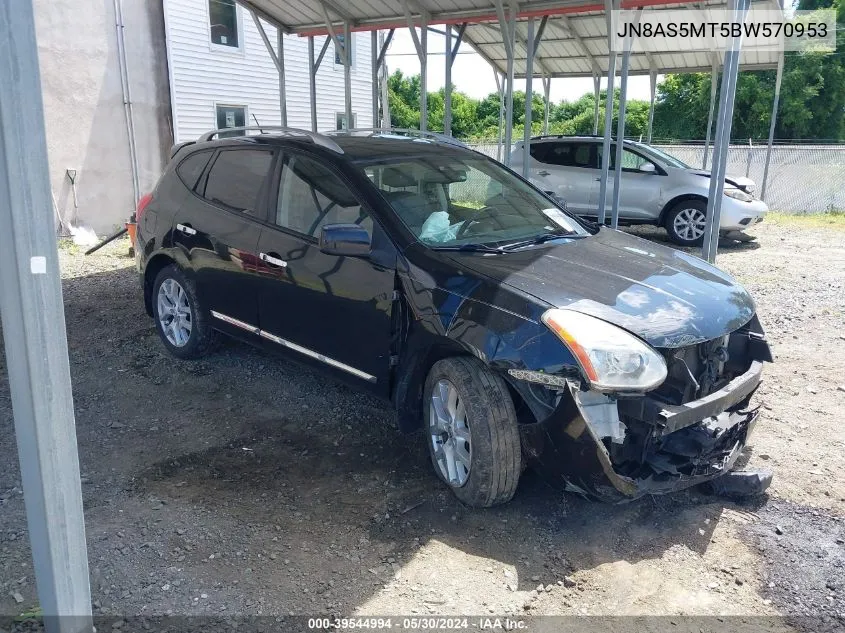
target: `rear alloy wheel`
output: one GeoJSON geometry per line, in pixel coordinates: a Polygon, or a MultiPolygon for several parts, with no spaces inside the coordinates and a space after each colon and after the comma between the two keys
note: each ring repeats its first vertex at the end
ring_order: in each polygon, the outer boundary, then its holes
{"type": "Polygon", "coordinates": [[[676,243],[683,246],[697,246],[702,244],[706,226],[706,202],[699,200],[687,200],[679,203],[667,214],[665,224],[666,229],[671,240],[676,243]]]}
{"type": "Polygon", "coordinates": [[[426,439],[435,471],[461,501],[473,507],[487,507],[509,501],[515,493],[522,468],[521,446],[513,402],[504,380],[474,358],[458,357],[441,360],[432,367],[425,385],[425,419],[427,427],[426,439]]]}
{"type": "Polygon", "coordinates": [[[195,284],[175,264],[162,269],[157,276],[153,289],[153,310],[156,327],[161,339],[171,354],[182,359],[195,359],[206,355],[212,348],[216,340],[216,333],[210,326],[208,318],[199,301],[195,284]]]}

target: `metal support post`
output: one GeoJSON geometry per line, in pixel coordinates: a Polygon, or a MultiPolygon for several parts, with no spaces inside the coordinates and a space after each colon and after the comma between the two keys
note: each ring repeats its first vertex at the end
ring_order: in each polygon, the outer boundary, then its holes
{"type": "Polygon", "coordinates": [[[623,54],[620,87],[620,95],[617,128],[614,173],[614,186],[611,213],[611,228],[618,229],[619,208],[621,189],[621,183],[622,163],[625,133],[625,122],[627,99],[627,86],[631,52],[630,47],[630,41],[623,54]]]}
{"type": "Polygon", "coordinates": [[[498,138],[497,145],[497,159],[500,163],[502,160],[503,129],[504,109],[505,105],[504,100],[504,77],[494,67],[494,77],[496,81],[497,89],[499,96],[498,138]]]}
{"type": "Polygon", "coordinates": [[[281,125],[286,127],[288,123],[286,103],[286,80],[284,50],[284,42],[282,30],[277,29],[277,41],[279,68],[279,87],[280,109],[280,115],[281,125]]]}
{"type": "Polygon", "coordinates": [[[314,56],[315,49],[313,36],[309,36],[308,41],[309,82],[309,94],[311,117],[311,124],[312,132],[317,132],[316,92],[316,70],[314,56]]]}
{"type": "Polygon", "coordinates": [[[550,105],[550,98],[551,76],[543,77],[544,99],[544,110],[543,131],[543,135],[548,135],[549,131],[550,105]]]}
{"type": "Polygon", "coordinates": [[[446,25],[445,58],[444,123],[444,133],[451,136],[452,134],[452,93],[454,87],[452,81],[452,68],[457,56],[467,26],[467,22],[460,25],[456,34],[454,46],[452,43],[452,29],[451,25],[446,25]]]}
{"type": "Polygon", "coordinates": [[[760,195],[761,200],[765,200],[767,189],[768,177],[772,150],[776,125],[783,71],[784,67],[784,54],[781,52],[778,62],[774,97],[770,125],[767,149],[760,195]]]}
{"type": "Polygon", "coordinates": [[[505,15],[504,6],[501,0],[496,0],[496,7],[507,58],[507,77],[504,88],[505,94],[504,151],[504,164],[509,166],[512,143],[513,125],[513,100],[514,78],[515,28],[517,10],[518,8],[516,2],[509,3],[507,15],[505,15]]]}
{"type": "MultiPolygon", "coordinates": [[[[724,191],[727,154],[729,148],[741,43],[741,38],[731,37],[729,47],[726,52],[722,78],[720,99],[713,150],[713,161],[706,215],[707,221],[703,242],[702,255],[709,263],[714,263],[718,245],[722,200],[724,191]]],[[[748,10],[750,0],[732,0],[733,22],[742,23],[748,10]]]]}
{"type": "Polygon", "coordinates": [[[388,78],[386,62],[386,54],[394,35],[395,29],[390,29],[385,39],[383,31],[379,31],[378,36],[378,51],[375,61],[376,68],[375,79],[378,83],[374,95],[381,95],[381,126],[377,118],[374,127],[390,128],[390,115],[387,82],[388,78]]]}
{"type": "Polygon", "coordinates": [[[348,130],[356,127],[353,117],[352,102],[351,73],[353,44],[349,21],[344,21],[344,28],[343,52],[344,74],[344,90],[345,110],[346,126],[348,130]]]}
{"type": "Polygon", "coordinates": [[[452,81],[451,77],[452,65],[452,27],[448,23],[445,28],[445,53],[444,57],[445,63],[444,109],[444,134],[451,135],[452,109],[452,105],[451,101],[452,95],[452,81]]]}
{"type": "Polygon", "coordinates": [[[600,114],[600,75],[596,74],[593,74],[594,92],[594,113],[593,134],[597,135],[598,131],[600,114]]]}
{"type": "Polygon", "coordinates": [[[706,131],[702,169],[706,169],[708,162],[708,155],[711,136],[713,119],[714,119],[717,88],[718,70],[717,57],[714,53],[711,69],[711,90],[707,126],[706,131]]]}
{"type": "Polygon", "coordinates": [[[526,78],[525,101],[522,176],[527,179],[529,177],[530,157],[530,141],[532,134],[533,86],[533,68],[535,51],[534,30],[534,17],[529,17],[527,23],[526,52],[526,78]]]}
{"type": "Polygon", "coordinates": [[[406,0],[402,3],[408,28],[414,44],[419,59],[420,67],[420,131],[427,131],[428,127],[427,122],[427,44],[428,22],[428,14],[420,10],[420,32],[418,36],[416,28],[411,12],[408,1],[406,0]]]}
{"type": "Polygon", "coordinates": [[[281,126],[287,126],[286,99],[285,73],[284,60],[283,35],[281,30],[277,28],[277,44],[278,52],[272,45],[263,25],[260,21],[258,16],[254,11],[250,10],[251,16],[268,53],[275,65],[279,76],[280,118],[281,126]]]}
{"type": "Polygon", "coordinates": [[[91,601],[79,466],[64,313],[50,185],[38,57],[32,1],[3,2],[0,13],[0,153],[0,304],[7,366],[28,529],[41,615],[47,633],[90,633],[92,629],[91,601]]]}
{"type": "Polygon", "coordinates": [[[649,72],[650,90],[650,100],[648,121],[647,140],[648,145],[652,143],[653,133],[653,124],[655,104],[657,77],[657,71],[653,69],[649,72]]]}
{"type": "Polygon", "coordinates": [[[376,29],[371,32],[371,89],[372,111],[372,128],[379,128],[379,82],[378,47],[379,33],[376,29]]]}

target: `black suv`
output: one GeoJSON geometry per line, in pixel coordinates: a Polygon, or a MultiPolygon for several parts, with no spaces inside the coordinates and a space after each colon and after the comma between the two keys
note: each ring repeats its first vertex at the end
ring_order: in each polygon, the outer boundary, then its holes
{"type": "Polygon", "coordinates": [[[572,217],[554,200],[496,161],[440,138],[380,131],[341,133],[331,136],[284,129],[277,133],[212,140],[218,131],[178,148],[155,189],[139,203],[136,251],[145,305],[170,353],[183,360],[208,354],[220,332],[323,369],[393,403],[401,432],[423,430],[436,472],[461,500],[473,506],[488,506],[511,499],[524,465],[532,465],[565,489],[612,501],[671,491],[718,477],[733,468],[758,415],[749,402],[760,381],[762,362],[772,358],[750,297],[730,276],[692,256],[572,217]]]}

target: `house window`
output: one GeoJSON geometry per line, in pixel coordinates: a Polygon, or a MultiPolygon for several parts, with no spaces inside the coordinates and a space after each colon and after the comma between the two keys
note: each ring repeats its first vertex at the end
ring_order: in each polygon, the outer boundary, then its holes
{"type": "Polygon", "coordinates": [[[352,112],[352,122],[351,126],[347,125],[346,114],[344,113],[336,113],[336,130],[350,129],[354,129],[356,126],[356,114],[352,112]]]}
{"type": "Polygon", "coordinates": [[[240,48],[240,38],[237,8],[234,0],[209,0],[209,11],[211,42],[216,45],[234,48],[240,48]]]}
{"type": "MultiPolygon", "coordinates": [[[[354,66],[355,59],[355,55],[354,36],[350,40],[349,50],[350,56],[350,66],[354,66]]],[[[339,49],[335,45],[335,65],[343,66],[343,60],[339,49]]],[[[346,36],[338,34],[337,37],[338,42],[343,45],[346,36]]]]}
{"type": "MultiPolygon", "coordinates": [[[[242,127],[246,126],[247,109],[246,106],[216,105],[216,117],[217,129],[234,128],[242,127]]],[[[243,131],[235,131],[218,134],[220,138],[245,135],[243,131]]]]}

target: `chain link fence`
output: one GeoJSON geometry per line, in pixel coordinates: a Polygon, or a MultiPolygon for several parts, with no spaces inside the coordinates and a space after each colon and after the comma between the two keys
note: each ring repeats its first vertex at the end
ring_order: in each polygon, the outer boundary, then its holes
{"type": "MultiPolygon", "coordinates": [[[[772,149],[766,197],[766,201],[771,209],[789,212],[815,213],[836,210],[845,210],[845,144],[810,145],[792,144],[775,144],[772,149]]],[[[765,143],[731,145],[728,152],[727,174],[737,176],[746,175],[757,183],[757,195],[761,192],[767,147],[765,143]]],[[[682,142],[666,143],[661,141],[654,146],[676,157],[695,168],[702,168],[704,147],[702,143],[682,142]]],[[[468,141],[469,146],[493,158],[497,158],[497,141],[468,141]]],[[[709,155],[712,160],[712,147],[709,155]]]]}

